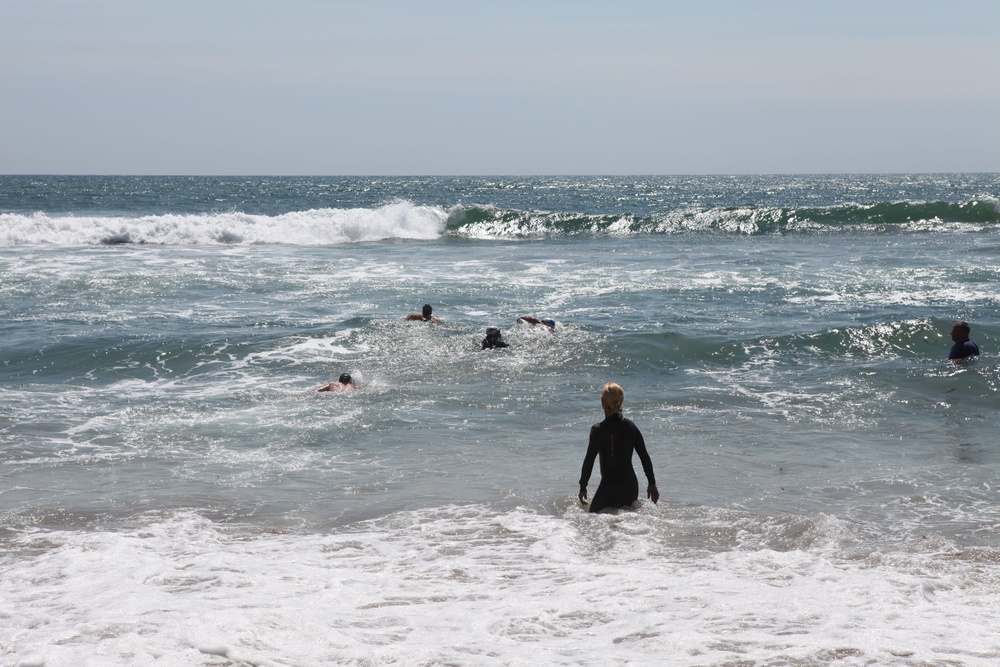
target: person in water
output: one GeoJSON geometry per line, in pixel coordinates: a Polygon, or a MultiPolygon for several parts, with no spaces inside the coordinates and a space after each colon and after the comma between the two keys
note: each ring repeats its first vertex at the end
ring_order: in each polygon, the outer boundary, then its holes
{"type": "Polygon", "coordinates": [[[357,385],[352,380],[350,373],[342,373],[337,382],[331,382],[316,389],[317,392],[340,391],[357,389],[357,385]]]}
{"type": "Polygon", "coordinates": [[[588,447],[581,472],[579,498],[582,505],[587,503],[587,487],[595,460],[599,455],[601,480],[588,510],[594,514],[605,509],[631,507],[638,499],[638,481],[632,465],[632,452],[638,453],[648,483],[647,496],[655,505],[659,498],[652,464],[641,433],[634,423],[622,415],[624,390],[617,383],[607,383],[602,387],[601,401],[605,416],[603,421],[591,427],[588,447]]]}
{"type": "Polygon", "coordinates": [[[481,344],[481,349],[505,348],[510,346],[503,340],[499,327],[491,326],[486,329],[486,335],[481,344]]]}
{"type": "Polygon", "coordinates": [[[422,313],[419,314],[415,313],[408,314],[404,319],[408,321],[428,321],[435,324],[439,322],[438,318],[434,317],[432,314],[432,306],[429,304],[425,304],[422,308],[422,313]]]}
{"type": "Polygon", "coordinates": [[[517,322],[522,322],[533,325],[543,325],[549,328],[550,332],[554,332],[556,327],[556,321],[552,319],[541,319],[531,316],[521,316],[517,318],[517,322]]]}
{"type": "Polygon", "coordinates": [[[979,356],[980,352],[978,345],[970,339],[970,333],[971,329],[969,323],[962,321],[954,322],[951,332],[951,337],[954,343],[948,355],[949,360],[957,361],[964,360],[979,356]]]}

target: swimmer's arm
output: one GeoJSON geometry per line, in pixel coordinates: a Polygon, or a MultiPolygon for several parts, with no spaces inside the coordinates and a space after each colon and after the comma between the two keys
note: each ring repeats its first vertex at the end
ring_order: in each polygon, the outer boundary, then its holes
{"type": "Polygon", "coordinates": [[[592,427],[590,433],[588,448],[581,472],[581,477],[579,483],[579,491],[578,496],[582,504],[586,504],[587,498],[587,485],[592,473],[594,464],[599,451],[599,442],[596,436],[596,428],[592,427]]]}
{"type": "Polygon", "coordinates": [[[655,505],[658,501],[659,493],[656,485],[652,462],[645,445],[641,432],[636,429],[637,438],[634,448],[639,457],[646,477],[648,482],[647,491],[647,496],[655,505]]]}

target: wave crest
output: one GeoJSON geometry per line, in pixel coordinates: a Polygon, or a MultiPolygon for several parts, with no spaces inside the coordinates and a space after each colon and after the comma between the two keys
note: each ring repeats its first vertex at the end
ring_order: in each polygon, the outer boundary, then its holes
{"type": "Polygon", "coordinates": [[[742,235],[833,232],[850,230],[877,233],[893,231],[946,231],[979,229],[1000,224],[1000,201],[988,196],[961,203],[937,202],[899,202],[870,204],[844,204],[826,207],[788,207],[752,206],[678,210],[645,216],[626,214],[582,214],[559,212],[509,210],[485,206],[457,207],[450,212],[447,221],[448,234],[471,238],[523,238],[555,236],[597,235],[620,236],[693,232],[717,232],[742,235]]]}
{"type": "Polygon", "coordinates": [[[271,216],[236,212],[180,215],[153,215],[133,217],[91,216],[50,217],[42,212],[31,215],[0,214],[0,245],[79,245],[152,244],[175,245],[244,245],[267,244],[306,245],[332,245],[393,239],[432,240],[441,236],[445,228],[446,210],[436,207],[414,205],[408,202],[397,202],[374,208],[338,209],[316,209],[271,216]]]}
{"type": "Polygon", "coordinates": [[[317,246],[388,240],[435,240],[444,235],[463,238],[502,239],[591,236],[629,236],[704,232],[743,235],[830,233],[840,231],[887,233],[894,231],[980,231],[1000,224],[1000,199],[984,196],[964,202],[888,202],[812,207],[752,206],[678,209],[645,215],[629,213],[592,214],[575,212],[507,209],[486,205],[459,205],[449,208],[399,201],[373,208],[324,208],[270,215],[236,212],[131,216],[53,216],[40,212],[29,215],[13,213],[0,214],[0,246],[31,245],[94,245],[141,244],[184,245],[239,245],[272,244],[317,246]]]}

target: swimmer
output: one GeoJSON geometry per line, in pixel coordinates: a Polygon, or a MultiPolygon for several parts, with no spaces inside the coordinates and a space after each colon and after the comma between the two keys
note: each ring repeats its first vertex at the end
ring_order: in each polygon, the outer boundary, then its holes
{"type": "Polygon", "coordinates": [[[962,321],[954,322],[951,333],[951,337],[954,343],[949,353],[948,359],[954,361],[964,361],[979,356],[980,352],[977,344],[970,339],[970,333],[971,329],[969,323],[962,321]]]}
{"type": "Polygon", "coordinates": [[[591,427],[588,448],[583,465],[580,479],[579,501],[585,505],[587,500],[587,487],[595,460],[599,454],[601,479],[588,511],[595,513],[607,509],[623,508],[633,506],[638,498],[638,481],[632,465],[632,452],[638,453],[648,483],[647,496],[655,505],[660,497],[655,482],[652,463],[645,446],[642,434],[632,421],[623,417],[622,410],[624,390],[617,383],[607,383],[602,387],[601,402],[606,419],[591,427]]]}
{"type": "Polygon", "coordinates": [[[337,382],[331,382],[316,389],[317,392],[340,391],[358,389],[357,385],[352,380],[350,373],[342,373],[337,382]]]}
{"type": "Polygon", "coordinates": [[[408,321],[428,321],[435,324],[439,322],[438,318],[434,317],[432,314],[432,306],[429,304],[425,304],[422,309],[422,313],[420,314],[412,313],[407,315],[404,319],[408,321]]]}
{"type": "Polygon", "coordinates": [[[504,348],[510,346],[502,338],[501,332],[499,328],[494,326],[491,326],[486,329],[486,335],[481,344],[481,349],[496,348],[504,348]]]}
{"type": "Polygon", "coordinates": [[[531,316],[521,316],[517,318],[517,322],[522,322],[533,325],[543,325],[549,328],[549,332],[555,332],[556,326],[556,321],[552,319],[541,319],[531,316]]]}

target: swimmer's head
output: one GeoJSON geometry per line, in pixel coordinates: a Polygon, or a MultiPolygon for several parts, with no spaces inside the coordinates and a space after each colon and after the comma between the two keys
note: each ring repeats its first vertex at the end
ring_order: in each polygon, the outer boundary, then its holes
{"type": "Polygon", "coordinates": [[[557,326],[555,320],[551,319],[544,319],[540,321],[543,322],[541,323],[553,329],[557,326]]]}
{"type": "Polygon", "coordinates": [[[607,383],[602,387],[601,396],[602,405],[609,414],[621,414],[623,409],[624,391],[617,383],[607,383]]]}
{"type": "Polygon", "coordinates": [[[429,304],[425,304],[422,309],[422,316],[425,318],[430,318],[432,315],[432,306],[429,304]]]}
{"type": "Polygon", "coordinates": [[[352,378],[349,373],[344,373],[340,375],[340,376],[338,381],[342,384],[352,384],[352,378]]]}

